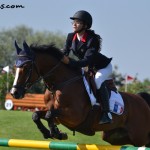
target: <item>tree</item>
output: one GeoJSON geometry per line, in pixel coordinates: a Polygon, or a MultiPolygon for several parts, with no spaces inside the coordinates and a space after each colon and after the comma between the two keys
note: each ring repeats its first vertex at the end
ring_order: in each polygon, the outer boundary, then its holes
{"type": "Polygon", "coordinates": [[[4,66],[9,65],[9,66],[13,66],[15,61],[16,55],[14,44],[15,39],[21,47],[23,42],[25,39],[29,45],[33,43],[38,44],[44,44],[55,43],[58,48],[63,48],[63,47],[65,40],[65,35],[59,32],[54,33],[49,31],[35,31],[32,29],[25,26],[18,26],[12,29],[4,30],[0,31],[0,64],[4,66]]]}
{"type": "MultiPolygon", "coordinates": [[[[135,76],[133,81],[129,82],[127,88],[128,86],[127,91],[127,92],[136,94],[140,92],[146,92],[150,93],[150,80],[148,79],[146,79],[142,82],[138,80],[137,76],[135,76]]],[[[125,75],[123,75],[118,71],[118,67],[116,66],[114,66],[113,74],[113,78],[118,89],[118,91],[120,91],[124,92],[125,90],[125,75]]]]}
{"type": "MultiPolygon", "coordinates": [[[[134,81],[128,84],[128,91],[127,92],[136,94],[140,92],[145,92],[150,93],[150,80],[146,79],[142,82],[138,81],[139,80],[134,80],[134,81]]],[[[123,86],[118,90],[123,91],[125,90],[125,86],[123,86]]]]}
{"type": "Polygon", "coordinates": [[[118,88],[122,87],[124,85],[123,81],[125,80],[124,76],[120,73],[118,71],[118,66],[116,65],[115,64],[114,69],[112,75],[113,78],[115,83],[118,88]]]}

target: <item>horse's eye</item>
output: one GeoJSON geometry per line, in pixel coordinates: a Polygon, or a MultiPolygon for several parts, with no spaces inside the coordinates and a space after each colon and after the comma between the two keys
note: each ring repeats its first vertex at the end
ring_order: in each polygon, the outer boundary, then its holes
{"type": "Polygon", "coordinates": [[[26,65],[24,67],[23,65],[23,70],[28,71],[29,71],[30,67],[26,65]]]}
{"type": "Polygon", "coordinates": [[[26,64],[25,65],[24,63],[23,68],[28,69],[31,67],[31,64],[29,63],[26,64]]]}

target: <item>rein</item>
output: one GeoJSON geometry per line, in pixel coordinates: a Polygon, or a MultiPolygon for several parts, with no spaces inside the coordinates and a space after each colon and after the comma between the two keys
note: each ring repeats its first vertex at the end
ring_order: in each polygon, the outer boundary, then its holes
{"type": "MultiPolygon", "coordinates": [[[[76,76],[59,84],[57,85],[54,83],[50,88],[46,83],[46,81],[45,83],[46,87],[51,91],[55,91],[55,90],[64,86],[66,86],[82,78],[84,75],[79,75],[81,76],[76,76]]],[[[60,60],[60,62],[55,65],[57,66],[55,66],[47,73],[43,76],[41,76],[41,80],[42,78],[45,82],[45,80],[44,79],[50,76],[53,71],[59,67],[59,66],[62,62],[60,60]]]]}
{"type": "Polygon", "coordinates": [[[73,78],[61,83],[58,85],[54,85],[54,89],[63,87],[64,86],[68,85],[82,78],[83,78],[84,75],[79,75],[81,76],[77,76],[73,78]]]}
{"type": "MultiPolygon", "coordinates": [[[[27,83],[26,81],[25,85],[26,83],[25,87],[27,87],[28,84],[28,87],[42,80],[43,80],[51,75],[52,72],[59,67],[60,63],[60,62],[53,67],[50,71],[43,76],[42,77],[38,71],[36,64],[34,60],[32,60],[32,71],[34,66],[35,66],[36,70],[36,74],[40,77],[38,79],[31,83],[32,82],[27,83]]],[[[31,75],[30,73],[28,79],[30,79],[31,75]]],[[[46,84],[46,86],[47,86],[47,85],[46,84]]],[[[49,89],[49,88],[48,87],[48,89],[49,89]]]]}

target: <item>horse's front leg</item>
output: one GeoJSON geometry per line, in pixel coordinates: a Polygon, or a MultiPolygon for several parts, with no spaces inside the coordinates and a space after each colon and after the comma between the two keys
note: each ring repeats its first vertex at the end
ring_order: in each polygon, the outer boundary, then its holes
{"type": "Polygon", "coordinates": [[[45,119],[45,116],[47,111],[37,111],[33,113],[32,118],[34,122],[37,126],[40,131],[43,135],[43,136],[45,139],[52,138],[53,138],[50,131],[44,126],[40,119],[43,118],[41,119],[45,119]]]}
{"type": "Polygon", "coordinates": [[[55,93],[50,92],[47,88],[44,95],[44,101],[47,108],[47,111],[44,118],[48,123],[49,129],[50,129],[50,133],[51,137],[55,137],[54,138],[62,140],[63,139],[67,139],[67,134],[65,133],[60,132],[58,128],[54,122],[53,119],[58,116],[59,112],[58,111],[59,104],[58,103],[60,97],[62,93],[60,91],[56,91],[55,93]]]}
{"type": "Polygon", "coordinates": [[[45,116],[45,120],[47,120],[49,128],[50,128],[50,134],[53,138],[61,140],[65,140],[69,138],[68,137],[67,134],[60,131],[57,126],[53,120],[57,115],[58,111],[54,109],[50,110],[52,111],[48,110],[45,116]]]}

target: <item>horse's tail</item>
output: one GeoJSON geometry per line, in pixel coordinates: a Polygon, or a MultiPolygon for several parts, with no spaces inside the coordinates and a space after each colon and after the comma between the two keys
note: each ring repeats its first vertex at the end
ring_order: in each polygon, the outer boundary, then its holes
{"type": "Polygon", "coordinates": [[[150,108],[150,94],[145,92],[141,92],[136,95],[138,95],[142,97],[147,103],[149,106],[150,108]]]}

